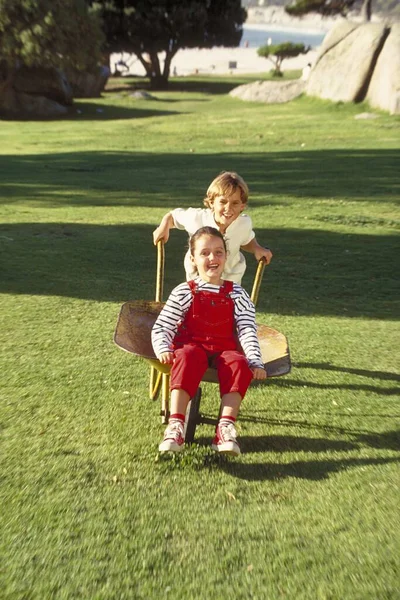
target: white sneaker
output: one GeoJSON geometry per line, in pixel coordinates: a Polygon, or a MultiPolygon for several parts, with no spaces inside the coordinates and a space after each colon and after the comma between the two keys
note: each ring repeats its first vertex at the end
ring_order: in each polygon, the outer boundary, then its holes
{"type": "Polygon", "coordinates": [[[164,440],[160,443],[159,448],[159,452],[179,452],[183,450],[184,444],[184,423],[178,420],[175,420],[168,424],[164,434],[164,440]]]}
{"type": "Polygon", "coordinates": [[[229,423],[223,422],[218,424],[215,437],[212,443],[212,449],[218,452],[234,456],[239,456],[241,452],[239,445],[237,441],[237,434],[234,423],[229,423]]]}

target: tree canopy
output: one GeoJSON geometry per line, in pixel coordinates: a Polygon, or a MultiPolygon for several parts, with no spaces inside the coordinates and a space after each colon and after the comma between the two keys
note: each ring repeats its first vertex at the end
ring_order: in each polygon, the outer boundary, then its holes
{"type": "Polygon", "coordinates": [[[90,13],[87,3],[83,0],[0,0],[0,52],[3,80],[5,76],[5,71],[10,72],[19,65],[49,67],[70,67],[80,70],[89,69],[97,64],[99,59],[102,40],[102,33],[96,16],[90,13]]]}
{"type": "Polygon", "coordinates": [[[278,76],[282,75],[281,66],[284,59],[295,57],[301,54],[305,54],[309,52],[311,48],[301,43],[284,42],[284,43],[273,45],[266,45],[258,48],[257,52],[259,56],[267,58],[274,64],[274,75],[278,76]]]}
{"type": "Polygon", "coordinates": [[[370,20],[371,16],[373,0],[296,0],[285,7],[285,11],[292,16],[298,16],[300,17],[310,12],[315,12],[326,16],[330,16],[339,14],[346,16],[349,11],[354,8],[359,8],[364,20],[370,20]]]}
{"type": "Polygon", "coordinates": [[[89,0],[102,19],[108,53],[124,51],[135,54],[143,66],[154,87],[166,87],[170,71],[171,61],[179,49],[197,47],[238,46],[242,35],[242,26],[246,18],[246,12],[241,6],[241,0],[89,0]],[[162,67],[158,56],[160,52],[165,52],[165,59],[162,67]]]}
{"type": "Polygon", "coordinates": [[[325,16],[329,16],[339,14],[345,15],[353,6],[356,0],[297,0],[285,7],[287,13],[294,16],[302,16],[310,12],[316,12],[325,16]]]}

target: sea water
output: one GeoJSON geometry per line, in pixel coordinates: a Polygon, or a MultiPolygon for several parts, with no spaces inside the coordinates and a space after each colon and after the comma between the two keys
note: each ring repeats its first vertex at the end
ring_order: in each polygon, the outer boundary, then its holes
{"type": "Polygon", "coordinates": [[[269,44],[278,44],[286,42],[301,43],[312,48],[320,46],[326,34],[326,31],[310,31],[292,28],[285,28],[267,24],[263,25],[256,24],[250,25],[243,25],[243,32],[240,47],[257,48],[269,44]]]}

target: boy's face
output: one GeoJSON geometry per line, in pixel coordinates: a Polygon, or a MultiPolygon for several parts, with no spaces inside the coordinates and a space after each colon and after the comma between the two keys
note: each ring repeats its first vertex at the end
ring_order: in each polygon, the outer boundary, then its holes
{"type": "Polygon", "coordinates": [[[217,196],[214,200],[212,207],[215,221],[221,231],[224,232],[229,225],[236,219],[245,208],[246,204],[242,202],[240,189],[238,189],[230,194],[217,196]]]}

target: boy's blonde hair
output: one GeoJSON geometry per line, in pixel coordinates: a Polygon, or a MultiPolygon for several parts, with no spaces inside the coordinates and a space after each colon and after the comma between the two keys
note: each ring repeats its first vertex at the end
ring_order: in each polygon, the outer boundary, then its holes
{"type": "Polygon", "coordinates": [[[247,185],[241,176],[234,172],[228,172],[224,171],[219,174],[211,183],[207,191],[206,196],[203,201],[204,205],[210,208],[212,208],[214,200],[217,196],[225,195],[229,195],[239,190],[240,190],[241,201],[245,204],[248,202],[249,190],[247,185]]]}

